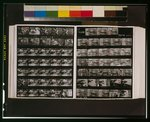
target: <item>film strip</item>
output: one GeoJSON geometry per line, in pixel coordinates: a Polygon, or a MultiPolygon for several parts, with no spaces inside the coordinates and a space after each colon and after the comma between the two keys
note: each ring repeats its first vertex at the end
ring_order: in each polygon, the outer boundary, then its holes
{"type": "Polygon", "coordinates": [[[110,27],[77,27],[77,84],[76,82],[77,90],[76,92],[77,98],[131,98],[132,96],[132,58],[133,32],[132,28],[110,27]]]}

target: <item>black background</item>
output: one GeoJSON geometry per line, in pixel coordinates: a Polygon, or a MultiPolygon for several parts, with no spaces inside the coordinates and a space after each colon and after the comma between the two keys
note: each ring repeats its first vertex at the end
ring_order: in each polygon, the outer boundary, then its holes
{"type": "MultiPolygon", "coordinates": [[[[89,116],[87,117],[94,116],[103,116],[101,117],[108,116],[131,117],[145,117],[146,101],[145,99],[127,100],[108,100],[110,101],[104,100],[54,100],[50,99],[48,100],[32,99],[28,100],[20,99],[13,99],[7,98],[7,90],[6,91],[6,95],[5,112],[5,116],[10,117],[17,117],[22,116],[20,117],[31,116],[40,116],[38,117],[45,116],[49,117],[54,116],[89,116]]],[[[5,6],[5,19],[4,17],[5,32],[8,41],[8,29],[9,25],[19,24],[24,23],[33,24],[31,23],[38,24],[84,24],[81,22],[63,22],[59,21],[55,22],[24,22],[22,13],[23,13],[22,5],[14,4],[8,4],[3,6],[5,6]]],[[[145,20],[146,22],[146,6],[142,5],[143,6],[135,5],[133,6],[129,6],[128,9],[128,21],[126,22],[116,22],[112,23],[112,24],[137,26],[146,27],[145,20]]],[[[8,60],[6,60],[5,63],[5,78],[4,80],[6,84],[5,89],[8,89],[7,84],[8,77],[7,74],[7,66],[8,60]]]]}

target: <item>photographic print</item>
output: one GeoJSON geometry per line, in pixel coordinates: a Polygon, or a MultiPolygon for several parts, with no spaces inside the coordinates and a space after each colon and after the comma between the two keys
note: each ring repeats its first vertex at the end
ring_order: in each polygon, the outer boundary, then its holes
{"type": "Polygon", "coordinates": [[[80,87],[78,88],[83,87],[87,87],[88,85],[88,80],[86,79],[78,79],[77,82],[77,87],[80,87]]]}
{"type": "Polygon", "coordinates": [[[77,37],[75,41],[77,41],[77,46],[78,47],[74,48],[74,35],[75,37],[74,27],[46,26],[17,26],[17,66],[17,97],[39,97],[62,98],[73,98],[73,88],[76,89],[76,98],[111,98],[115,97],[120,98],[125,98],[131,97],[132,79],[132,37],[126,37],[127,32],[123,32],[117,27],[77,27],[77,37]],[[73,82],[74,72],[74,67],[76,67],[76,80],[73,82]],[[74,82],[76,84],[76,88],[73,87],[74,82]],[[77,60],[74,62],[75,58],[77,60]]]}

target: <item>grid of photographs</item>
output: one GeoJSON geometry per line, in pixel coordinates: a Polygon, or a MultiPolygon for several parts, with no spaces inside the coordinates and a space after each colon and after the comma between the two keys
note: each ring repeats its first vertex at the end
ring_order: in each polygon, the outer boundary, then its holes
{"type": "Polygon", "coordinates": [[[47,26],[46,26],[17,26],[17,97],[38,97],[61,98],[72,98],[73,96],[73,54],[74,32],[74,28],[72,27],[47,26]]]}
{"type": "Polygon", "coordinates": [[[78,27],[77,30],[77,80],[76,84],[77,88],[76,93],[77,98],[131,98],[132,96],[132,48],[133,42],[132,40],[133,32],[132,28],[107,27],[78,27]]]}

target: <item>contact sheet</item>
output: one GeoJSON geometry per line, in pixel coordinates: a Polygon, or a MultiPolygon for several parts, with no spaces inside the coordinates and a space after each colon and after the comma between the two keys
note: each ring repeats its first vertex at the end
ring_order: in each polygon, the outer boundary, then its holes
{"type": "Polygon", "coordinates": [[[73,52],[74,32],[74,28],[72,27],[66,27],[32,26],[18,26],[17,29],[17,97],[39,97],[62,98],[72,98],[73,96],[73,61],[73,52]]]}
{"type": "Polygon", "coordinates": [[[77,98],[131,98],[132,96],[132,41],[133,29],[131,28],[109,27],[78,27],[77,30],[77,90],[76,92],[77,98]]]}
{"type": "Polygon", "coordinates": [[[42,25],[16,25],[16,50],[14,51],[17,55],[15,61],[17,65],[16,72],[17,77],[12,77],[16,81],[14,87],[16,92],[14,96],[18,97],[27,98],[52,98],[60,99],[58,98],[81,99],[120,98],[132,98],[133,66],[133,28],[129,27],[113,27],[109,26],[105,27],[87,26],[74,26],[42,25]]]}

